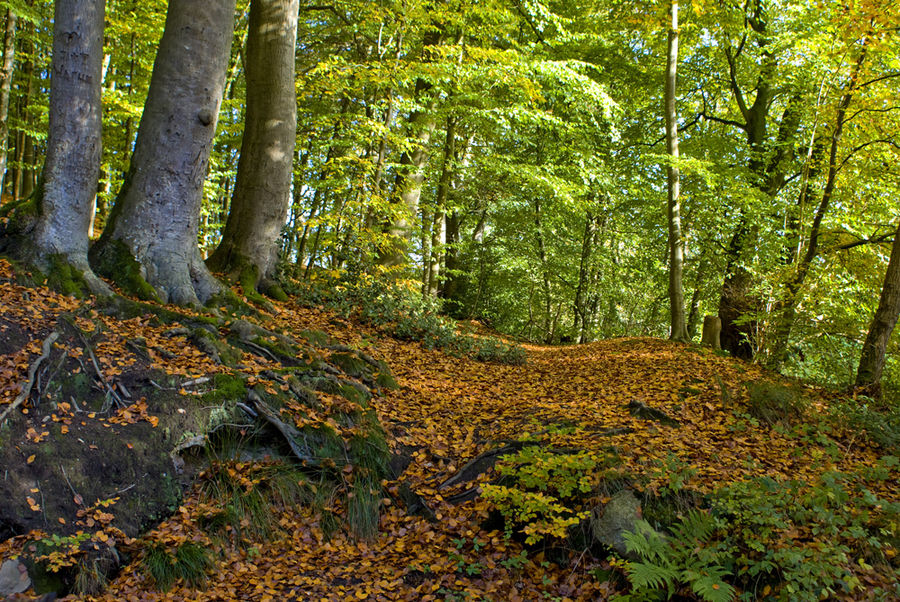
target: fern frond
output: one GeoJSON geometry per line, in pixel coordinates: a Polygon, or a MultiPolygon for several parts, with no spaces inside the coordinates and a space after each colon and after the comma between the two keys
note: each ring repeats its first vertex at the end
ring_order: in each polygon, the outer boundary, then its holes
{"type": "Polygon", "coordinates": [[[719,576],[708,575],[700,578],[692,582],[691,586],[694,593],[707,602],[731,602],[734,598],[736,594],[735,588],[729,584],[721,580],[719,576]]]}
{"type": "Polygon", "coordinates": [[[635,523],[635,532],[624,531],[622,535],[628,552],[636,555],[645,560],[666,560],[665,564],[669,565],[670,550],[667,542],[646,520],[637,520],[635,523]]]}
{"type": "Polygon", "coordinates": [[[698,544],[707,543],[715,530],[715,521],[712,516],[699,510],[693,509],[676,525],[672,527],[672,532],[676,540],[692,548],[698,544]]]}
{"type": "Polygon", "coordinates": [[[629,579],[633,587],[637,590],[655,590],[664,588],[671,592],[673,590],[678,578],[678,571],[670,568],[647,563],[635,562],[629,562],[626,566],[629,579]]]}

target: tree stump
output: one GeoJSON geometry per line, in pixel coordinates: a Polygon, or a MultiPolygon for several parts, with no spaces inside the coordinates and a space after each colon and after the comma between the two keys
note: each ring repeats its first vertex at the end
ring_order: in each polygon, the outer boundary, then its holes
{"type": "Polygon", "coordinates": [[[701,341],[701,345],[712,347],[715,350],[721,350],[720,335],[722,324],[721,320],[718,316],[712,315],[708,315],[704,317],[701,341]]]}

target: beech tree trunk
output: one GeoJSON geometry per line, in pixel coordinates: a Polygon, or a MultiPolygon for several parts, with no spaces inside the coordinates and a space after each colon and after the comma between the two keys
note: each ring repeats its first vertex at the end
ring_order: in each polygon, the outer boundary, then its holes
{"type": "Polygon", "coordinates": [[[9,123],[8,122],[10,95],[14,64],[15,38],[17,19],[16,15],[10,7],[6,12],[2,54],[0,58],[0,193],[3,193],[8,160],[9,123]]]}
{"type": "Polygon", "coordinates": [[[880,397],[880,386],[885,360],[886,349],[892,333],[900,315],[900,227],[895,236],[878,307],[865,340],[857,373],[856,386],[869,389],[876,397],[880,397]]]}
{"type": "Polygon", "coordinates": [[[220,244],[207,262],[211,269],[228,272],[233,276],[240,275],[242,284],[247,284],[245,270],[252,269],[253,285],[264,291],[269,288],[277,266],[281,230],[285,223],[291,198],[292,162],[296,138],[297,107],[294,79],[296,42],[299,0],[251,0],[246,55],[247,103],[244,132],[234,193],[229,214],[220,244]]]}
{"type": "Polygon", "coordinates": [[[708,315],[704,317],[701,341],[701,345],[711,347],[715,350],[721,350],[720,337],[722,324],[720,318],[715,315],[708,315]]]}
{"type": "Polygon", "coordinates": [[[195,304],[207,300],[222,287],[207,270],[197,245],[200,207],[232,43],[235,0],[170,0],[164,32],[159,45],[147,98],[139,127],[130,170],[103,234],[91,254],[92,261],[100,272],[118,279],[134,276],[120,273],[123,267],[137,262],[140,267],[140,276],[153,287],[162,301],[180,304],[195,304]]]}
{"type": "Polygon", "coordinates": [[[680,207],[680,171],[675,163],[679,157],[677,118],[675,98],[676,89],[679,35],[678,14],[678,1],[673,0],[670,10],[671,22],[668,37],[667,65],[664,96],[667,149],[670,159],[667,171],[668,189],[668,204],[669,285],[668,290],[670,309],[670,340],[685,342],[689,341],[685,317],[683,283],[684,244],[682,233],[680,207]]]}
{"type": "MultiPolygon", "coordinates": [[[[396,202],[399,206],[397,214],[387,229],[391,239],[378,253],[377,261],[380,266],[393,267],[405,265],[407,261],[407,245],[412,232],[411,222],[418,213],[419,202],[425,178],[424,168],[428,159],[428,145],[436,124],[432,112],[436,103],[432,99],[426,106],[425,111],[414,111],[409,118],[410,131],[415,138],[415,144],[412,150],[403,153],[400,158],[400,165],[395,183],[396,202]]],[[[417,79],[414,94],[418,101],[432,88],[431,84],[422,79],[417,79]]],[[[440,44],[441,37],[439,32],[428,32],[425,37],[424,45],[427,53],[428,47],[440,44]]]]}
{"type": "Polygon", "coordinates": [[[97,190],[101,151],[101,74],[105,0],[56,0],[54,14],[54,34],[49,105],[49,123],[47,149],[42,186],[36,199],[36,219],[30,236],[33,247],[28,254],[37,265],[47,266],[51,256],[59,256],[83,273],[92,291],[103,295],[110,290],[91,271],[87,260],[89,227],[92,216],[92,203],[97,190]]]}

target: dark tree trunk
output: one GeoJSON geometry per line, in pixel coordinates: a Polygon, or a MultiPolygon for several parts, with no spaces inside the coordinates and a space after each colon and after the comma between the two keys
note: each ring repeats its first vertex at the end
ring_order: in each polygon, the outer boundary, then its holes
{"type": "MultiPolygon", "coordinates": [[[[298,0],[251,0],[246,57],[247,101],[245,124],[235,190],[221,243],[207,262],[212,270],[228,272],[233,276],[244,276],[244,271],[250,269],[254,277],[252,284],[266,290],[277,266],[281,230],[284,225],[291,198],[292,162],[296,137],[297,110],[294,77],[294,51],[296,40],[298,12],[298,0]]],[[[242,285],[247,283],[246,277],[241,277],[242,285]]]]}
{"type": "Polygon", "coordinates": [[[900,227],[895,236],[879,303],[862,349],[861,357],[857,373],[856,386],[867,389],[876,397],[880,397],[880,385],[885,362],[886,349],[900,312],[900,227]]]}
{"type": "Polygon", "coordinates": [[[4,189],[8,159],[9,122],[8,121],[11,85],[13,76],[15,44],[15,38],[17,19],[16,15],[11,8],[7,10],[2,51],[0,58],[0,194],[4,189]]]}
{"type": "Polygon", "coordinates": [[[136,275],[122,273],[123,266],[132,266],[135,259],[140,267],[140,277],[151,285],[161,300],[179,304],[193,304],[207,300],[222,288],[206,268],[197,245],[200,205],[221,101],[232,40],[235,0],[210,0],[206,2],[171,0],[168,7],[165,29],[159,47],[128,176],[118,197],[107,227],[91,254],[92,262],[99,271],[115,279],[130,278],[133,285],[136,275]]]}
{"type": "Polygon", "coordinates": [[[424,274],[423,293],[427,296],[436,297],[438,292],[442,261],[444,253],[441,246],[445,237],[446,227],[446,210],[455,167],[454,162],[456,158],[456,120],[452,117],[448,117],[443,152],[443,160],[435,200],[434,213],[431,225],[429,248],[430,252],[426,257],[426,266],[424,274]]]}

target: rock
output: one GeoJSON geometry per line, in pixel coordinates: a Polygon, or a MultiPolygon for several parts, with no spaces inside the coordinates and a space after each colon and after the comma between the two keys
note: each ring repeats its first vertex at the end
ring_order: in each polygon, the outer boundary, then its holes
{"type": "Polygon", "coordinates": [[[594,509],[591,520],[591,530],[595,540],[613,550],[622,556],[628,556],[625,541],[622,535],[625,531],[636,531],[636,521],[642,518],[640,502],[631,490],[623,489],[614,495],[606,505],[594,509]]]}
{"type": "Polygon", "coordinates": [[[6,560],[0,567],[0,597],[4,597],[13,594],[23,593],[31,587],[31,580],[27,572],[25,565],[16,560],[6,560]]]}
{"type": "Polygon", "coordinates": [[[656,421],[668,426],[680,426],[679,422],[671,417],[663,411],[649,406],[637,399],[634,399],[625,406],[631,415],[642,419],[656,421]]]}

